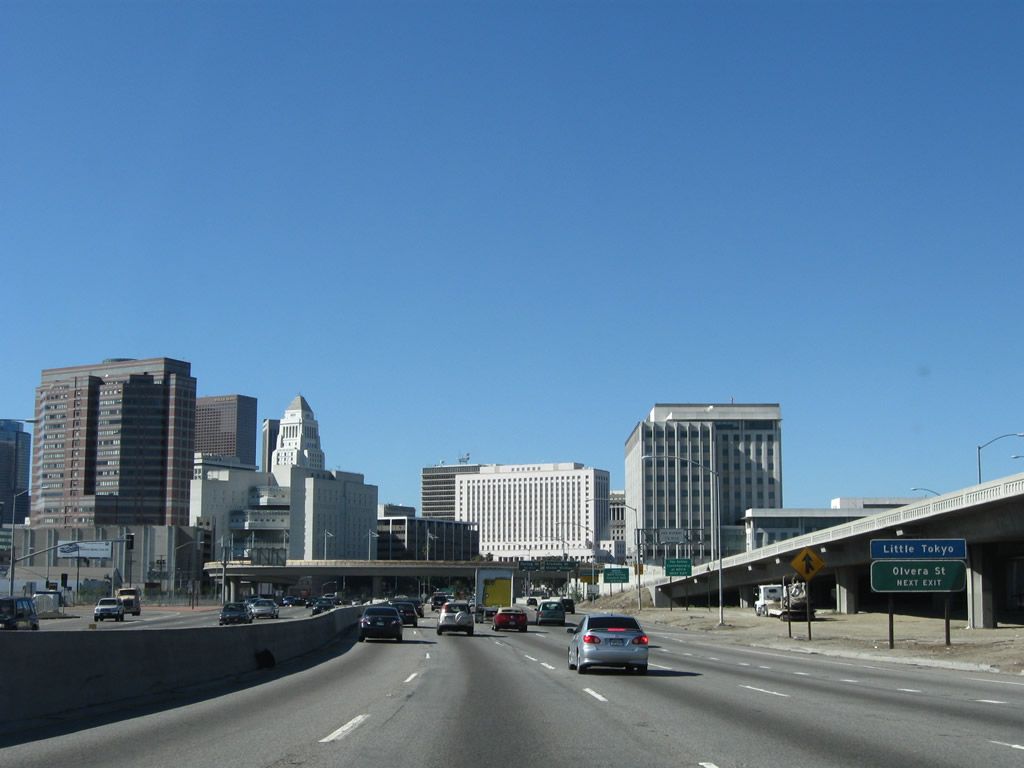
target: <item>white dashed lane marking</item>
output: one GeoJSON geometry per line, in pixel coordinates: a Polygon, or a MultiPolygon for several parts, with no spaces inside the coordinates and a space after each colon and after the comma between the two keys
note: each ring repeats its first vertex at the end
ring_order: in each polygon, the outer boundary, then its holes
{"type": "Polygon", "coordinates": [[[551,665],[546,663],[543,663],[540,665],[550,670],[554,670],[556,668],[555,667],[551,665]]]}
{"type": "Polygon", "coordinates": [[[742,688],[748,689],[753,691],[775,696],[780,697],[791,697],[787,694],[746,685],[743,685],[742,688]]]}
{"type": "Polygon", "coordinates": [[[354,718],[344,725],[326,737],[320,740],[320,743],[327,743],[341,739],[365,721],[370,716],[367,714],[363,714],[354,718]]]}
{"type": "Polygon", "coordinates": [[[603,702],[607,702],[608,700],[600,694],[593,690],[589,688],[585,688],[584,691],[599,701],[603,702]]]}
{"type": "Polygon", "coordinates": [[[414,672],[407,678],[402,682],[406,683],[410,682],[418,676],[418,673],[414,672]]]}

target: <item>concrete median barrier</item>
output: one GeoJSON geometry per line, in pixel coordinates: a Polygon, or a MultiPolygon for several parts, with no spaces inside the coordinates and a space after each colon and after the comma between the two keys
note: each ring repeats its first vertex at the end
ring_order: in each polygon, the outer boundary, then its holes
{"type": "Polygon", "coordinates": [[[6,725],[153,695],[233,677],[276,665],[324,647],[356,624],[363,608],[352,606],[300,621],[256,623],[251,625],[186,629],[104,632],[4,632],[0,638],[0,652],[8,662],[0,692],[0,722],[6,725]]]}

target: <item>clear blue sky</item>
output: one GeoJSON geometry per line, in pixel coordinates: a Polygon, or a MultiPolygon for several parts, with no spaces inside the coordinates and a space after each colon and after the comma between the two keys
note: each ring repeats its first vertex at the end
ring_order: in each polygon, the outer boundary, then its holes
{"type": "MultiPolygon", "coordinates": [[[[278,417],[298,392],[317,412],[329,467],[364,473],[385,501],[419,506],[420,468],[467,453],[481,463],[575,461],[610,470],[614,488],[623,488],[623,441],[656,402],[777,402],[782,406],[785,506],[824,506],[835,496],[910,495],[912,485],[946,492],[975,482],[975,446],[1001,433],[1023,431],[1024,3],[730,2],[176,2],[6,2],[0,8],[0,237],[4,317],[0,417],[30,417],[41,369],[123,357],[168,356],[192,362],[201,395],[241,393],[258,397],[260,418],[278,417]]],[[[984,449],[986,478],[1024,471],[1024,439],[1011,438],[984,449]]]]}

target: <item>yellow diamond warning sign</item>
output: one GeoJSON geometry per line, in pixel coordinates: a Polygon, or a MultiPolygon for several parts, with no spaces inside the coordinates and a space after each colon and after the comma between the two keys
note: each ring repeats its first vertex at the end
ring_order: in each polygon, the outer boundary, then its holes
{"type": "Polygon", "coordinates": [[[826,564],[819,554],[809,547],[802,550],[790,563],[791,567],[806,581],[810,581],[826,564]]]}

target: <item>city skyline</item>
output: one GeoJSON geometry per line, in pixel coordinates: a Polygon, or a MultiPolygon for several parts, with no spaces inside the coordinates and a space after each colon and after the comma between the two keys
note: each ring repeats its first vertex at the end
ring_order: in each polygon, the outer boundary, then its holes
{"type": "Polygon", "coordinates": [[[258,419],[277,419],[298,392],[315,406],[329,467],[362,472],[386,502],[417,506],[422,468],[468,455],[479,464],[577,462],[609,471],[611,488],[624,489],[624,443],[654,403],[778,403],[784,412],[786,505],[817,508],[840,496],[890,497],[960,488],[984,480],[1024,471],[1024,438],[995,438],[1024,431],[1018,286],[1024,283],[1022,193],[1024,99],[1018,99],[1024,7],[1010,3],[867,4],[529,3],[510,5],[199,4],[156,2],[141,6],[59,7],[19,3],[6,8],[0,59],[6,156],[0,193],[6,310],[0,419],[31,419],[38,371],[116,357],[188,359],[201,397],[241,391],[259,401],[258,419]]]}

